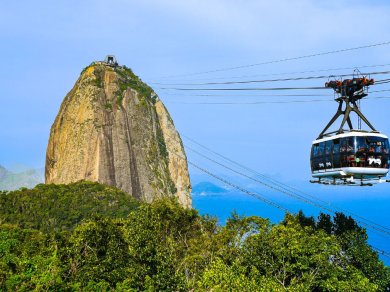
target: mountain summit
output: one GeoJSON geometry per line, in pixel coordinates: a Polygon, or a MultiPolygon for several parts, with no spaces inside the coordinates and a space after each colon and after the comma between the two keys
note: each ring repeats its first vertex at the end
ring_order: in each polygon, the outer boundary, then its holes
{"type": "Polygon", "coordinates": [[[186,157],[181,139],[166,108],[151,88],[143,82],[127,66],[119,66],[113,56],[108,56],[104,62],[94,62],[83,70],[72,90],[67,94],[51,129],[46,156],[45,178],[47,183],[65,184],[82,180],[95,181],[116,187],[136,198],[148,201],[166,196],[176,196],[180,204],[186,207],[191,207],[191,189],[186,157]]]}

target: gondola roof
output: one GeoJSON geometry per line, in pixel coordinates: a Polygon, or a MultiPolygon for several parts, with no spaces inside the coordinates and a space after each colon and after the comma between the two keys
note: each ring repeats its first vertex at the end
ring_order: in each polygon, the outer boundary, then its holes
{"type": "Polygon", "coordinates": [[[323,138],[317,139],[312,142],[312,144],[316,144],[322,142],[333,140],[346,137],[368,137],[366,136],[373,137],[378,137],[387,139],[388,137],[385,135],[379,132],[371,132],[367,131],[355,130],[356,131],[351,131],[333,135],[334,136],[324,136],[323,138]]]}

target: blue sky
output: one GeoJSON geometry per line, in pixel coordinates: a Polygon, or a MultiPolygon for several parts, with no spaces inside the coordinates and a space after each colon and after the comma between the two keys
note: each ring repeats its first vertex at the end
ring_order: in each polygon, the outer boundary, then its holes
{"type": "MultiPolygon", "coordinates": [[[[160,89],[159,83],[200,82],[275,78],[266,74],[290,73],[280,77],[324,75],[351,73],[352,69],[296,74],[291,72],[390,64],[390,45],[318,57],[214,73],[172,78],[165,77],[250,64],[390,41],[390,3],[386,1],[316,1],[312,0],[290,1],[191,1],[169,1],[1,1],[0,19],[1,55],[0,78],[1,91],[0,98],[0,164],[6,166],[19,163],[41,168],[44,164],[46,147],[50,129],[63,98],[72,87],[82,69],[95,60],[102,60],[108,54],[115,54],[120,64],[130,67],[145,81],[151,84],[168,108],[179,132],[263,173],[281,176],[284,180],[297,179],[306,180],[310,177],[309,160],[310,145],[334,113],[337,105],[332,101],[281,104],[231,105],[213,105],[195,104],[201,102],[252,102],[278,100],[332,99],[332,91],[314,91],[309,94],[322,94],[317,97],[276,97],[264,92],[241,93],[227,94],[223,96],[188,96],[193,94],[160,89]]],[[[389,135],[388,110],[390,99],[367,99],[363,104],[363,112],[378,129],[389,135]]],[[[323,79],[314,81],[261,84],[262,87],[295,86],[323,86],[323,79]]],[[[190,159],[217,172],[224,172],[189,152],[190,159]]],[[[366,72],[390,70],[390,65],[360,70],[366,72]]],[[[382,92],[371,96],[390,96],[390,92],[382,92]]],[[[371,90],[388,89],[384,84],[371,90]]],[[[303,92],[287,92],[296,94],[303,92]]]]}

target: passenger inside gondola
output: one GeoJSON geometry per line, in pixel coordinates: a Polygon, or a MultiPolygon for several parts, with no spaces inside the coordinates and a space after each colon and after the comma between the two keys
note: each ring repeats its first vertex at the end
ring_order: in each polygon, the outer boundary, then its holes
{"type": "Polygon", "coordinates": [[[381,168],[388,168],[389,161],[389,142],[386,138],[371,136],[350,136],[318,143],[313,145],[312,152],[312,170],[332,169],[342,167],[358,167],[381,168]]]}

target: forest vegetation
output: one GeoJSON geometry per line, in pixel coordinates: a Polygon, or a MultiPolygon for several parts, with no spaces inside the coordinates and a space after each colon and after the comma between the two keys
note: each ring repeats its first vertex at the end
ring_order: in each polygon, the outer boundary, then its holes
{"type": "Polygon", "coordinates": [[[80,182],[67,185],[39,185],[34,188],[0,193],[0,290],[7,291],[49,290],[110,291],[287,291],[386,291],[390,286],[390,270],[379,259],[377,253],[368,245],[366,232],[352,218],[338,212],[334,217],[321,213],[318,218],[306,217],[301,211],[297,214],[286,214],[282,222],[273,225],[268,219],[255,216],[243,217],[233,213],[224,226],[218,224],[216,218],[201,215],[194,209],[182,208],[175,199],[166,198],[149,203],[139,202],[120,190],[93,182],[80,182]]]}

